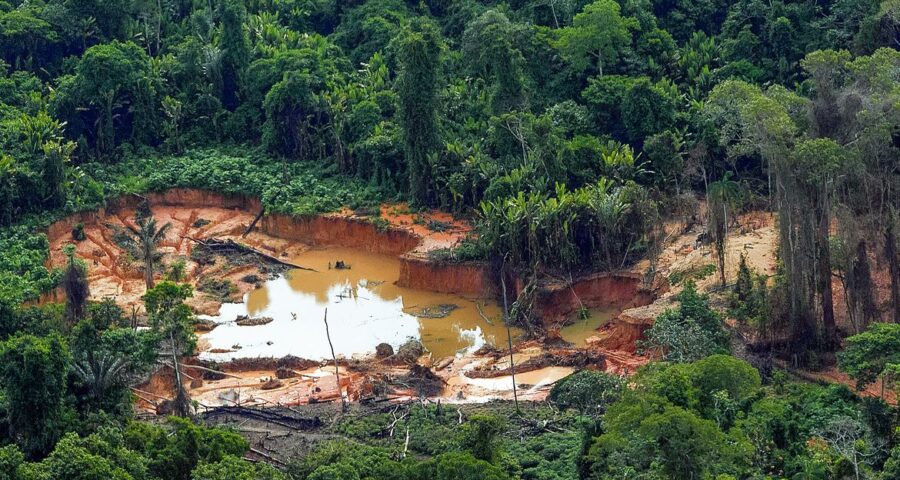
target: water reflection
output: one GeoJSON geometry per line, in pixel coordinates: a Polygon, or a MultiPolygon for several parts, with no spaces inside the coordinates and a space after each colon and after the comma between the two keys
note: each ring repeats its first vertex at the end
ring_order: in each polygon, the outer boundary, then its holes
{"type": "Polygon", "coordinates": [[[492,301],[467,299],[460,296],[400,288],[393,283],[399,278],[400,263],[396,257],[340,248],[311,250],[290,258],[292,262],[318,271],[292,270],[283,277],[269,281],[245,296],[244,303],[223,305],[219,315],[213,318],[221,325],[203,337],[214,352],[204,352],[203,357],[218,360],[234,358],[296,356],[313,359],[331,358],[323,320],[327,306],[330,331],[336,354],[348,357],[372,352],[377,344],[385,342],[396,348],[410,337],[419,339],[436,359],[477,349],[486,343],[501,344],[507,338],[498,305],[492,301]],[[254,326],[237,326],[233,322],[238,315],[273,318],[270,324],[254,326]],[[433,313],[441,305],[456,305],[444,318],[418,318],[424,308],[433,313]],[[334,269],[339,260],[350,268],[334,269]]]}

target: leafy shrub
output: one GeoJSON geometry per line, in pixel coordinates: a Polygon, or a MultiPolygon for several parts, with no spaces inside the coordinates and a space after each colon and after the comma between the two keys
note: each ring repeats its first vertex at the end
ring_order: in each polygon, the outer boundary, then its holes
{"type": "Polygon", "coordinates": [[[618,269],[638,256],[646,245],[651,227],[650,220],[652,207],[643,189],[633,184],[623,187],[614,186],[610,180],[602,179],[597,184],[570,191],[563,185],[557,185],[554,197],[532,192],[527,194],[520,191],[515,197],[493,202],[482,202],[479,224],[482,241],[491,247],[496,258],[507,258],[515,267],[532,268],[537,265],[560,270],[586,269],[592,265],[607,269],[618,269]]]}
{"type": "Polygon", "coordinates": [[[202,292],[206,293],[218,299],[226,300],[238,290],[233,283],[227,279],[209,278],[204,280],[198,285],[197,289],[202,292]]]}
{"type": "Polygon", "coordinates": [[[680,303],[679,309],[668,309],[656,319],[653,326],[646,332],[647,340],[641,343],[642,348],[658,350],[666,360],[678,362],[690,362],[717,353],[725,353],[729,351],[729,336],[718,313],[710,308],[708,296],[698,293],[693,282],[688,282],[676,298],[680,303]]]}
{"type": "Polygon", "coordinates": [[[79,222],[73,227],[72,232],[72,237],[73,241],[79,242],[85,240],[84,224],[79,222]]]}
{"type": "Polygon", "coordinates": [[[624,386],[624,381],[619,377],[603,372],[591,370],[581,370],[557,382],[550,391],[549,399],[564,409],[573,408],[586,415],[601,415],[608,405],[618,400],[624,386]]]}
{"type": "Polygon", "coordinates": [[[768,300],[767,277],[763,275],[757,275],[747,264],[745,256],[741,255],[735,286],[731,294],[729,314],[740,321],[749,323],[756,326],[763,324],[770,313],[770,306],[768,300]]]}
{"type": "Polygon", "coordinates": [[[500,452],[499,448],[498,436],[506,429],[503,420],[496,416],[480,414],[478,415],[473,415],[465,425],[463,429],[462,444],[463,448],[467,449],[475,458],[493,463],[499,459],[500,452]]]}

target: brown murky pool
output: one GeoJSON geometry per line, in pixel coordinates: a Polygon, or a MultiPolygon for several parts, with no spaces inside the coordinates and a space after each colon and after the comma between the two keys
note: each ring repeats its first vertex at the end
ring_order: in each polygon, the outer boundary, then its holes
{"type": "MultiPolygon", "coordinates": [[[[337,355],[347,357],[370,354],[380,342],[389,343],[396,349],[409,338],[419,339],[435,359],[476,350],[485,344],[506,345],[506,330],[501,319],[501,310],[495,301],[402,288],[394,284],[399,277],[400,261],[396,257],[343,248],[326,248],[306,251],[291,258],[291,262],[317,271],[291,270],[283,277],[271,280],[244,296],[244,303],[224,303],[217,317],[209,317],[221,325],[202,337],[208,347],[201,357],[222,361],[238,358],[297,356],[312,359],[331,358],[323,320],[326,308],[331,338],[337,355]],[[240,327],[233,321],[240,315],[273,318],[270,324],[240,327]],[[347,268],[334,268],[338,262],[343,262],[347,268]]],[[[513,328],[514,340],[522,331],[513,328]]]]}
{"type": "Polygon", "coordinates": [[[560,329],[560,334],[563,339],[573,344],[577,347],[585,347],[587,338],[597,335],[597,329],[607,323],[619,314],[620,310],[613,308],[595,308],[588,310],[588,315],[584,318],[577,318],[570,324],[560,329]]]}

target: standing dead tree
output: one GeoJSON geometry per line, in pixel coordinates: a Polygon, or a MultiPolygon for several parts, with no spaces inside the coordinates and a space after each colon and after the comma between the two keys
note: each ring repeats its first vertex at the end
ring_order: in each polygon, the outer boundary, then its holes
{"type": "Polygon", "coordinates": [[[327,320],[327,309],[326,307],[323,319],[325,325],[326,335],[331,352],[334,364],[335,374],[338,392],[341,400],[341,406],[343,412],[347,411],[347,405],[341,385],[339,370],[339,366],[330,335],[329,326],[327,320]]]}

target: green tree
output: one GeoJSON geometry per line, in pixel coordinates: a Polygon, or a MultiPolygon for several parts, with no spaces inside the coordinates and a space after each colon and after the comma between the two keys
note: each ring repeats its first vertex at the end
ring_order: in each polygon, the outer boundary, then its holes
{"type": "Polygon", "coordinates": [[[643,394],[628,394],[611,406],[604,416],[604,433],[594,439],[585,458],[587,470],[586,478],[595,479],[621,478],[639,473],[649,478],[696,478],[713,477],[717,474],[742,471],[749,462],[750,446],[741,441],[733,442],[717,428],[716,424],[680,407],[674,406],[659,397],[643,394]]]}
{"type": "Polygon", "coordinates": [[[680,194],[682,190],[682,183],[685,176],[685,151],[686,143],[681,133],[670,130],[652,135],[646,138],[643,145],[643,152],[649,163],[649,168],[653,173],[656,187],[670,192],[673,186],[676,194],[680,194]]]}
{"type": "Polygon", "coordinates": [[[20,480],[20,467],[25,462],[25,458],[23,454],[16,445],[6,445],[0,449],[0,477],[4,480],[20,480]]]}
{"type": "Polygon", "coordinates": [[[408,478],[406,466],[395,459],[390,451],[380,448],[349,441],[333,440],[324,443],[307,455],[289,464],[288,472],[292,478],[310,478],[313,474],[322,475],[318,478],[367,478],[391,480],[404,480],[408,478]]]}
{"type": "Polygon", "coordinates": [[[263,463],[255,464],[235,456],[231,455],[227,455],[221,460],[214,463],[205,463],[198,466],[191,472],[191,480],[284,480],[289,478],[274,468],[263,463]]]}
{"type": "Polygon", "coordinates": [[[698,393],[697,409],[703,417],[713,420],[724,430],[730,427],[738,410],[742,410],[751,401],[758,392],[761,386],[761,379],[758,371],[746,362],[729,355],[717,354],[705,358],[689,365],[688,374],[694,387],[698,393]]]}
{"type": "Polygon", "coordinates": [[[75,246],[70,244],[63,248],[68,259],[63,278],[63,287],[66,294],[67,302],[66,304],[68,321],[73,325],[84,317],[87,301],[90,295],[89,285],[87,279],[87,266],[79,259],[75,257],[75,246]]]}
{"type": "Polygon", "coordinates": [[[650,83],[649,79],[643,78],[634,82],[622,100],[621,107],[621,115],[627,137],[630,142],[635,145],[642,145],[646,139],[652,135],[663,132],[674,125],[676,109],[675,100],[662,89],[650,83]]]}
{"type": "Polygon", "coordinates": [[[0,225],[7,225],[11,224],[16,210],[16,205],[20,199],[20,193],[15,178],[19,175],[17,165],[13,158],[4,154],[0,154],[0,225]]]}
{"type": "Polygon", "coordinates": [[[562,53],[578,72],[585,72],[595,61],[598,74],[603,77],[605,64],[613,64],[621,50],[631,42],[630,30],[637,27],[637,20],[623,17],[618,3],[613,0],[600,0],[585,6],[583,11],[575,16],[571,26],[561,29],[558,42],[558,46],[562,53]]]}
{"type": "Polygon", "coordinates": [[[0,13],[0,52],[0,57],[16,68],[23,70],[40,68],[50,63],[56,56],[51,48],[59,39],[57,33],[51,25],[41,17],[40,12],[37,7],[31,7],[23,6],[23,8],[13,8],[0,13]]]}
{"type": "Polygon", "coordinates": [[[462,444],[475,458],[489,462],[496,463],[500,456],[498,436],[504,432],[505,426],[502,419],[493,415],[473,415],[464,426],[462,444]]]}
{"type": "Polygon", "coordinates": [[[411,23],[409,27],[399,39],[398,54],[400,64],[396,87],[399,103],[399,123],[403,131],[404,153],[410,180],[409,192],[411,200],[418,205],[429,205],[432,197],[429,187],[429,181],[432,177],[431,170],[431,158],[438,146],[439,138],[437,118],[438,99],[437,97],[440,62],[441,40],[437,30],[430,22],[418,20],[411,23]]]}
{"type": "Polygon", "coordinates": [[[499,467],[473,457],[467,453],[457,452],[440,454],[431,459],[422,462],[414,466],[408,478],[413,480],[508,480],[509,476],[499,467]]]}
{"type": "Polygon", "coordinates": [[[142,331],[116,326],[122,321],[121,312],[115,304],[107,305],[100,304],[92,307],[89,316],[74,327],[71,336],[72,370],[80,388],[76,391],[79,404],[86,410],[103,410],[110,413],[128,414],[132,406],[129,384],[139,379],[141,375],[146,373],[156,360],[159,338],[154,332],[142,331]]]}
{"type": "Polygon", "coordinates": [[[386,51],[388,46],[399,30],[405,28],[409,20],[409,4],[401,0],[371,0],[356,5],[345,12],[333,35],[334,42],[347,52],[350,60],[354,67],[366,62],[377,52],[386,51]]]}
{"type": "Polygon", "coordinates": [[[647,340],[643,344],[644,348],[657,349],[665,360],[677,362],[690,362],[715,354],[729,351],[729,336],[718,313],[710,308],[708,296],[698,293],[693,282],[688,282],[676,298],[680,303],[679,309],[668,309],[657,318],[652,326],[646,333],[647,340]]]}
{"type": "MultiPolygon", "coordinates": [[[[147,457],[147,468],[150,474],[148,478],[162,478],[176,480],[192,480],[192,472],[197,471],[198,475],[208,474],[215,478],[228,466],[236,467],[234,478],[240,478],[241,470],[235,460],[245,454],[249,447],[248,442],[236,432],[221,428],[210,428],[195,424],[187,419],[170,417],[166,426],[142,422],[133,422],[129,424],[124,434],[125,445],[130,449],[140,453],[147,457]]],[[[284,477],[270,476],[272,470],[262,467],[254,468],[262,480],[279,479],[284,477]]]]}
{"type": "Polygon", "coordinates": [[[573,408],[586,415],[597,416],[601,415],[610,404],[618,400],[624,388],[624,381],[619,377],[603,372],[591,370],[581,370],[556,382],[551,390],[548,398],[562,408],[573,408]]]}
{"type": "Polygon", "coordinates": [[[324,116],[326,112],[326,106],[318,92],[321,88],[320,80],[306,72],[288,72],[281,81],[275,84],[266,96],[265,101],[266,121],[263,128],[263,141],[270,149],[283,155],[303,159],[320,158],[323,153],[319,147],[321,142],[318,133],[324,126],[324,116]]]}
{"type": "Polygon", "coordinates": [[[243,75],[251,60],[250,44],[245,27],[247,20],[247,13],[243,2],[239,0],[220,0],[218,6],[218,12],[221,22],[221,33],[218,46],[222,53],[222,89],[221,96],[223,105],[230,110],[237,108],[239,101],[238,93],[240,89],[243,75]]]}
{"type": "Polygon", "coordinates": [[[31,464],[22,469],[27,473],[23,476],[28,479],[91,480],[109,479],[114,480],[149,480],[146,458],[139,454],[126,448],[122,434],[118,430],[107,427],[83,438],[74,433],[67,433],[56,445],[52,453],[39,463],[31,464]]]}
{"type": "Polygon", "coordinates": [[[133,43],[114,41],[89,48],[78,61],[74,75],[61,77],[58,92],[51,102],[55,114],[67,122],[68,133],[75,137],[83,134],[94,149],[98,158],[109,158],[121,142],[134,139],[154,139],[158,132],[159,103],[156,99],[158,77],[150,69],[151,62],[145,51],[133,43]]]}
{"type": "Polygon", "coordinates": [[[713,242],[716,255],[720,279],[720,285],[724,287],[726,283],[726,259],[728,232],[729,223],[737,213],[741,196],[740,185],[730,178],[730,172],[726,172],[725,176],[720,180],[709,184],[707,188],[708,228],[708,233],[713,242]]]}
{"type": "Polygon", "coordinates": [[[55,334],[45,337],[38,337],[26,334],[18,334],[0,344],[0,380],[7,402],[10,437],[32,458],[48,453],[63,430],[62,419],[66,389],[66,376],[69,368],[70,356],[66,343],[60,336],[55,334]]]}
{"type": "Polygon", "coordinates": [[[864,332],[847,338],[845,349],[838,353],[838,363],[841,370],[845,372],[856,381],[857,388],[862,389],[876,381],[891,364],[900,364],[900,324],[886,323],[873,323],[864,332]]]}
{"type": "Polygon", "coordinates": [[[148,291],[154,287],[154,274],[163,267],[162,260],[163,254],[159,251],[159,247],[171,228],[171,224],[167,223],[158,228],[156,218],[150,217],[136,218],[137,227],[126,225],[130,233],[123,244],[128,251],[132,258],[140,262],[144,273],[146,287],[148,291]]]}
{"type": "Polygon", "coordinates": [[[826,346],[831,346],[837,341],[832,292],[832,266],[829,235],[832,222],[832,213],[835,192],[839,187],[840,176],[844,172],[847,155],[843,148],[832,139],[821,138],[801,141],[794,149],[793,162],[799,187],[804,190],[811,211],[815,234],[816,284],[821,306],[826,346]]]}
{"type": "Polygon", "coordinates": [[[462,38],[462,52],[475,73],[493,82],[491,105],[493,114],[500,114],[522,107],[524,102],[524,81],[522,67],[524,60],[519,49],[513,45],[515,34],[513,25],[504,14],[496,10],[488,10],[468,24],[462,38]]]}
{"type": "Polygon", "coordinates": [[[878,478],[881,480],[888,480],[900,477],[900,445],[896,445],[892,449],[889,457],[885,463],[882,472],[878,478]]]}
{"type": "Polygon", "coordinates": [[[179,285],[165,280],[147,291],[143,298],[152,329],[162,340],[169,351],[165,354],[172,357],[172,367],[175,372],[175,411],[182,416],[187,416],[190,411],[190,402],[181,377],[180,358],[192,354],[196,346],[196,340],[193,330],[193,316],[188,306],[183,303],[187,298],[191,297],[193,293],[190,285],[179,285]]]}

